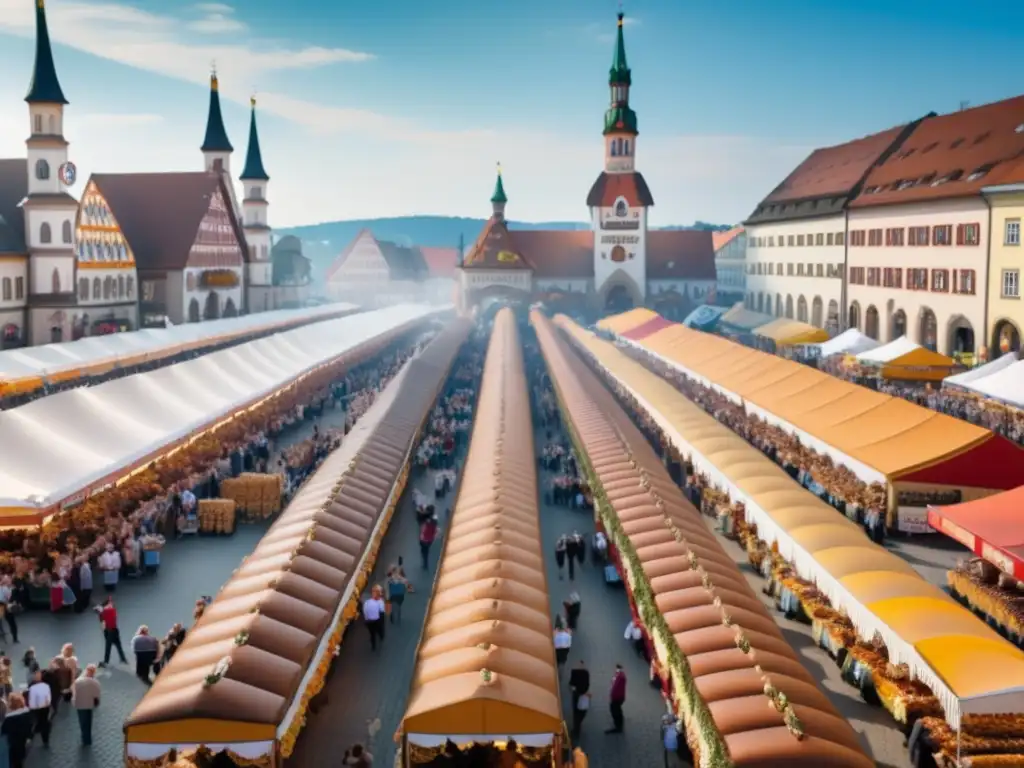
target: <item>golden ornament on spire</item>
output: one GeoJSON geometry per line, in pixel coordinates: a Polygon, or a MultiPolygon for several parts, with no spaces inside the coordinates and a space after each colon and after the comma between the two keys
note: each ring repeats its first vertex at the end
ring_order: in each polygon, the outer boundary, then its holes
{"type": "Polygon", "coordinates": [[[44,0],[37,0],[37,5],[38,9],[45,9],[45,5],[44,0]]]}
{"type": "Polygon", "coordinates": [[[498,177],[502,175],[502,166],[500,161],[499,160],[496,164],[497,173],[498,177]]]}
{"type": "Polygon", "coordinates": [[[251,95],[250,102],[251,108],[255,109],[256,103],[256,98],[254,94],[252,97],[251,95]]]}

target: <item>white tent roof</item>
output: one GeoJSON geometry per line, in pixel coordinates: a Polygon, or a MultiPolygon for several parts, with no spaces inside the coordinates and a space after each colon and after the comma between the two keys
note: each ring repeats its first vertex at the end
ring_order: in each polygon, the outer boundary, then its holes
{"type": "Polygon", "coordinates": [[[900,337],[889,343],[857,355],[857,360],[862,362],[880,364],[891,362],[921,347],[904,336],[900,337]]]}
{"type": "Polygon", "coordinates": [[[332,317],[356,309],[356,305],[336,303],[301,309],[279,310],[158,329],[149,329],[80,339],[76,341],[19,349],[0,351],[0,381],[13,381],[58,375],[63,372],[96,367],[143,356],[162,357],[170,355],[185,347],[192,347],[273,330],[280,327],[332,317]]]}
{"type": "Polygon", "coordinates": [[[967,386],[972,390],[981,394],[1024,409],[1024,361],[1018,361],[993,374],[969,383],[967,386]]]}
{"type": "Polygon", "coordinates": [[[879,342],[865,335],[855,328],[850,328],[834,338],[816,345],[810,345],[818,348],[821,357],[828,357],[839,354],[852,354],[856,355],[876,348],[880,346],[879,342]]]}
{"type": "Polygon", "coordinates": [[[298,377],[364,343],[397,328],[426,320],[450,308],[420,305],[401,305],[307,325],[180,363],[88,387],[72,389],[0,413],[0,445],[4,445],[4,460],[0,472],[0,508],[44,509],[113,478],[127,468],[144,461],[200,429],[204,429],[292,383],[298,377]]]}
{"type": "Polygon", "coordinates": [[[1014,354],[1005,354],[1000,357],[983,365],[972,368],[962,373],[950,376],[943,380],[942,386],[950,385],[973,389],[973,383],[990,376],[1018,362],[1014,354]]]}

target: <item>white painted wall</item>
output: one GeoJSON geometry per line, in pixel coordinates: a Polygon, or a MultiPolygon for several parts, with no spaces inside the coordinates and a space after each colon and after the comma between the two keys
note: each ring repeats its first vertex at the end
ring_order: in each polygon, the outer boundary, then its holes
{"type": "Polygon", "coordinates": [[[27,302],[28,280],[28,257],[2,257],[0,261],[0,312],[7,312],[13,310],[23,310],[27,302]]]}
{"type": "MultiPolygon", "coordinates": [[[[647,212],[645,206],[630,207],[624,198],[618,198],[612,207],[596,207],[591,210],[594,234],[594,289],[600,292],[613,275],[621,271],[632,279],[643,294],[647,287],[646,266],[647,212]],[[625,261],[617,262],[612,260],[612,252],[616,245],[622,245],[627,255],[625,261]],[[625,228],[626,224],[636,227],[631,229],[625,228]]],[[[646,297],[641,294],[640,301],[646,297]]]]}
{"type": "Polygon", "coordinates": [[[539,278],[534,281],[535,289],[540,292],[551,292],[584,293],[589,292],[592,288],[592,281],[589,279],[570,279],[566,278],[554,279],[547,279],[539,278]]]}

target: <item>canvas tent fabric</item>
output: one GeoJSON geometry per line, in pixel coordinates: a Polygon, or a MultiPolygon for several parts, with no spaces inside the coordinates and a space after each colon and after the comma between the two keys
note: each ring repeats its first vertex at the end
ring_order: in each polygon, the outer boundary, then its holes
{"type": "Polygon", "coordinates": [[[417,662],[401,730],[407,735],[477,734],[497,738],[527,734],[560,735],[563,729],[537,498],[537,480],[528,391],[519,339],[512,310],[505,308],[497,314],[486,358],[471,441],[417,655],[417,662]]]}
{"type": "Polygon", "coordinates": [[[771,340],[778,345],[789,346],[824,342],[829,339],[827,331],[807,323],[785,318],[778,318],[754,329],[755,336],[771,340]]]}
{"type": "Polygon", "coordinates": [[[663,463],[612,396],[556,334],[550,320],[536,312],[532,320],[559,399],[594,475],[643,569],[659,610],[691,673],[694,688],[707,705],[734,766],[772,765],[814,768],[823,765],[865,767],[874,765],[862,750],[855,732],[822,692],[738,568],[667,473],[663,463]],[[768,681],[793,702],[804,729],[804,738],[798,739],[787,730],[783,716],[768,703],[763,690],[768,681]],[[737,648],[736,631],[746,635],[752,650],[748,655],[737,648]],[[681,535],[669,529],[666,518],[681,535]]]}
{"type": "Polygon", "coordinates": [[[1014,487],[1014,478],[1024,476],[1024,450],[986,429],[885,394],[856,385],[796,362],[741,345],[728,339],[676,325],[632,343],[690,377],[729,396],[754,413],[798,435],[805,443],[847,465],[867,482],[908,481],[998,490],[1014,487]]]}
{"type": "Polygon", "coordinates": [[[850,328],[834,338],[816,345],[820,357],[825,358],[840,354],[855,355],[874,349],[879,346],[879,342],[865,335],[855,328],[850,328]]]}
{"type": "Polygon", "coordinates": [[[711,331],[718,323],[721,317],[727,310],[723,307],[714,306],[705,304],[698,307],[694,310],[683,320],[682,324],[687,327],[696,328],[706,331],[711,331]]]}
{"type": "Polygon", "coordinates": [[[931,527],[961,543],[976,555],[987,560],[1020,581],[1024,581],[1024,517],[1020,514],[1024,506],[1024,486],[981,499],[954,505],[929,507],[928,520],[931,527]]]}
{"type": "Polygon", "coordinates": [[[778,546],[779,553],[793,564],[800,576],[817,584],[836,609],[847,612],[862,638],[869,639],[877,632],[884,638],[892,663],[907,663],[914,675],[927,684],[942,703],[948,721],[958,726],[961,714],[1024,712],[1024,654],[938,588],[922,579],[906,561],[869,541],[860,527],[795,483],[779,466],[673,388],[671,384],[561,315],[557,320],[571,340],[639,402],[681,452],[746,509],[747,519],[756,524],[759,538],[778,546]]]}
{"type": "Polygon", "coordinates": [[[980,394],[1019,408],[1024,408],[1024,361],[1019,361],[988,376],[968,383],[970,389],[980,394]]]}
{"type": "Polygon", "coordinates": [[[753,311],[744,307],[742,303],[738,303],[720,316],[720,322],[725,325],[734,327],[740,330],[749,331],[772,322],[775,318],[769,315],[753,311]]]}
{"type": "Polygon", "coordinates": [[[45,382],[53,383],[90,375],[101,375],[115,368],[136,365],[142,362],[169,357],[193,349],[219,344],[252,335],[287,329],[305,323],[338,318],[356,311],[358,306],[350,304],[329,304],[317,307],[267,312],[158,329],[150,329],[84,338],[80,340],[26,348],[0,351],[0,396],[35,390],[45,382]]]}
{"type": "Polygon", "coordinates": [[[653,311],[645,308],[636,308],[619,314],[604,318],[596,324],[598,328],[616,334],[621,334],[630,331],[652,319],[661,317],[653,311]]]}
{"type": "Polygon", "coordinates": [[[0,484],[0,514],[11,526],[15,518],[23,517],[26,525],[38,523],[46,510],[73,496],[102,486],[218,422],[284,388],[313,369],[359,351],[361,347],[409,329],[445,311],[421,305],[400,305],[363,314],[312,324],[158,369],[106,382],[95,387],[75,388],[0,413],[0,443],[5,447],[3,476],[17,481],[0,484]]]}
{"type": "Polygon", "coordinates": [[[628,331],[623,332],[620,336],[633,340],[637,340],[642,339],[674,324],[660,316],[655,317],[640,325],[628,331]]]}
{"type": "Polygon", "coordinates": [[[297,713],[296,696],[305,689],[354,590],[356,580],[410,455],[455,357],[471,328],[467,321],[457,320],[443,331],[397,375],[337,449],[328,456],[209,605],[176,654],[125,722],[125,738],[130,751],[133,744],[157,744],[170,747],[278,740],[297,713]],[[207,678],[222,659],[232,660],[222,679],[208,685],[207,678]]]}
{"type": "Polygon", "coordinates": [[[971,390],[974,383],[994,374],[1018,362],[1015,354],[1005,354],[1000,357],[983,365],[977,366],[961,373],[950,376],[943,380],[942,387],[959,387],[971,390]]]}
{"type": "Polygon", "coordinates": [[[857,361],[865,365],[879,367],[882,378],[909,380],[940,380],[948,376],[951,369],[957,365],[956,361],[949,357],[927,349],[911,341],[904,335],[887,344],[857,355],[857,361]]]}

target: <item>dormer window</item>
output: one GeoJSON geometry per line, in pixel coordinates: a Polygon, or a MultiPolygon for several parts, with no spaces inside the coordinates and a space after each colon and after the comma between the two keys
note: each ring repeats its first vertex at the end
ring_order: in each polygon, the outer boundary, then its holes
{"type": "Polygon", "coordinates": [[[251,191],[251,195],[252,199],[258,200],[262,199],[262,188],[259,186],[253,186],[251,191]]]}
{"type": "Polygon", "coordinates": [[[971,182],[981,179],[992,169],[993,165],[991,164],[987,164],[981,166],[968,175],[966,181],[971,182]]]}
{"type": "Polygon", "coordinates": [[[614,209],[615,216],[619,218],[626,218],[628,215],[628,205],[624,199],[621,198],[616,201],[614,209]]]}

